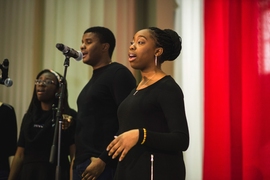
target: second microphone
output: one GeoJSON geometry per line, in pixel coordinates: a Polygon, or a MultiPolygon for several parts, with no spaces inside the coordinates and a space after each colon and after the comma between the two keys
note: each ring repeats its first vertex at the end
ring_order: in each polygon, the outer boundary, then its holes
{"type": "Polygon", "coordinates": [[[65,44],[57,43],[56,46],[57,49],[63,52],[64,55],[71,57],[77,60],[78,61],[82,60],[83,55],[82,52],[78,51],[75,50],[69,47],[64,45],[65,44]]]}

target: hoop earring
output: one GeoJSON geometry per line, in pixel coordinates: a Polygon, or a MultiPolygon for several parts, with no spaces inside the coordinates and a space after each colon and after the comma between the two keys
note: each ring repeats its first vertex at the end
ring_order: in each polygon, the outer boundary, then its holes
{"type": "Polygon", "coordinates": [[[157,56],[155,56],[155,66],[157,66],[157,56]]]}

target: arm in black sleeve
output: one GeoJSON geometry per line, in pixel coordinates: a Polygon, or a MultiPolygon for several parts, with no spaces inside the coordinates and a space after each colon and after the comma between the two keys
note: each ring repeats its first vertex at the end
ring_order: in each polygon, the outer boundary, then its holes
{"type": "MultiPolygon", "coordinates": [[[[126,98],[131,91],[131,90],[135,88],[136,84],[136,81],[133,75],[126,67],[123,67],[118,69],[114,76],[112,89],[112,93],[114,97],[117,107],[119,106],[122,101],[126,98]]],[[[108,153],[105,149],[99,157],[101,159],[107,164],[108,163],[112,160],[111,156],[108,156],[108,153]]],[[[112,141],[114,137],[112,137],[111,141],[112,141]]]]}
{"type": "Polygon", "coordinates": [[[110,156],[108,155],[108,151],[104,150],[106,151],[103,151],[101,155],[99,157],[101,160],[107,164],[112,160],[112,156],[110,156]]]}
{"type": "MultiPolygon", "coordinates": [[[[171,84],[165,87],[167,88],[162,89],[162,93],[159,93],[158,100],[166,119],[168,126],[170,132],[166,133],[154,132],[146,129],[146,139],[144,145],[149,147],[166,151],[184,151],[188,149],[189,143],[189,134],[185,111],[183,95],[182,91],[177,84],[171,84]]],[[[140,131],[140,137],[142,137],[143,131],[140,131]]]]}
{"type": "Polygon", "coordinates": [[[9,156],[11,156],[15,154],[17,146],[17,124],[15,111],[13,107],[11,105],[5,104],[6,108],[6,124],[5,128],[8,130],[6,136],[7,134],[8,139],[6,147],[10,148],[9,149],[9,156]]]}

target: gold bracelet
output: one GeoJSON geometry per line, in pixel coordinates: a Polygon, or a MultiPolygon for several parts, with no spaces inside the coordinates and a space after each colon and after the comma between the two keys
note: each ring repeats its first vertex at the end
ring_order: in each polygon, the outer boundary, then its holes
{"type": "Polygon", "coordinates": [[[146,130],[147,129],[143,128],[143,133],[144,133],[142,142],[140,143],[143,144],[144,144],[146,139],[146,130]]]}

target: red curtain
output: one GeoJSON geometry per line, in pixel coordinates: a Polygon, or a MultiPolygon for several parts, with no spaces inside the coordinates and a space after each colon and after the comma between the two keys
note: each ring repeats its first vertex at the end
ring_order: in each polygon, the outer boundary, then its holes
{"type": "Polygon", "coordinates": [[[205,53],[204,57],[205,73],[205,105],[205,123],[203,175],[203,180],[230,180],[251,180],[270,179],[270,0],[204,0],[204,17],[205,53]]]}

